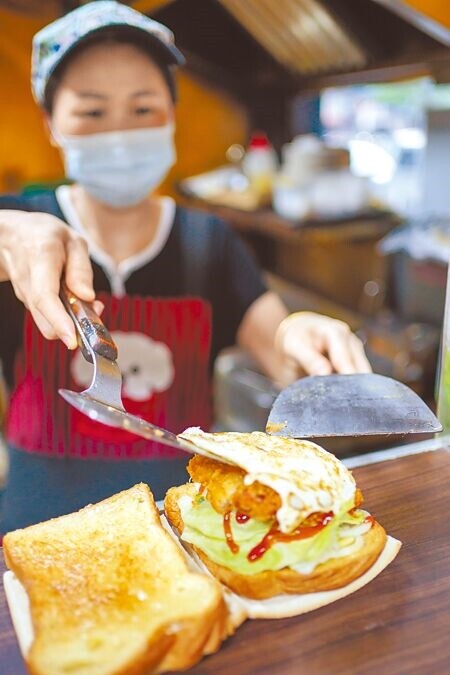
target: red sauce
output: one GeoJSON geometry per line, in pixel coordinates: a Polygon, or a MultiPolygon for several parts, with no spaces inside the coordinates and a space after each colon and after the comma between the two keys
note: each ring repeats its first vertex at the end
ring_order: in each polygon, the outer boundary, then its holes
{"type": "Polygon", "coordinates": [[[334,515],[332,511],[320,515],[322,516],[316,525],[308,527],[299,527],[291,533],[287,534],[280,531],[277,524],[264,536],[260,543],[255,546],[248,554],[247,558],[250,562],[254,562],[260,559],[274,544],[279,542],[288,543],[297,540],[305,539],[313,536],[322,530],[332,519],[334,515]]]}
{"type": "MultiPolygon", "coordinates": [[[[370,523],[373,527],[373,525],[375,521],[374,517],[372,515],[368,514],[365,518],[363,522],[366,523],[370,523]]],[[[356,511],[360,510],[359,507],[355,507],[348,512],[350,516],[351,515],[354,515],[356,511]]]]}
{"type": "Polygon", "coordinates": [[[231,515],[231,512],[227,512],[223,518],[223,525],[226,541],[229,548],[233,554],[237,554],[239,552],[239,548],[238,544],[234,541],[232,532],[230,519],[231,515]]]}
{"type": "Polygon", "coordinates": [[[236,515],[236,522],[239,524],[243,524],[249,521],[251,517],[246,514],[239,512],[237,512],[236,515]]]}

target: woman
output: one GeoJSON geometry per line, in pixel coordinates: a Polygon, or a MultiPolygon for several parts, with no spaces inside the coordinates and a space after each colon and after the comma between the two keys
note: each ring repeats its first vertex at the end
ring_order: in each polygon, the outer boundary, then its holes
{"type": "Polygon", "coordinates": [[[173,133],[176,90],[172,68],[183,61],[167,28],[114,1],[89,3],[53,23],[35,36],[33,51],[33,94],[45,113],[52,140],[61,148],[72,185],[32,197],[0,197],[0,280],[12,282],[0,285],[0,305],[3,321],[0,354],[11,393],[7,429],[11,469],[4,499],[3,532],[75,509],[142,480],[149,483],[157,499],[162,497],[168,486],[184,481],[185,456],[91,421],[66,404],[57,394],[58,387],[85,388],[91,373],[76,348],[76,331],[58,296],[61,276],[73,292],[85,301],[94,301],[119,346],[119,363],[124,376],[123,400],[127,409],[177,433],[190,424],[207,427],[210,421],[210,367],[219,350],[236,342],[247,350],[271,378],[285,384],[301,373],[356,372],[370,370],[361,344],[345,324],[307,312],[289,316],[280,299],[266,288],[252,258],[226,225],[210,216],[175,206],[172,200],[151,195],[175,161],[173,133]]]}

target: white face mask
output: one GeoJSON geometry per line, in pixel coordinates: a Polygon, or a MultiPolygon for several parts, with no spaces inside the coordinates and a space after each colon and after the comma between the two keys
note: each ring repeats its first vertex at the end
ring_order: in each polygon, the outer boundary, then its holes
{"type": "Polygon", "coordinates": [[[140,202],[156,187],[161,183],[176,160],[176,153],[174,143],[174,127],[172,123],[159,127],[98,133],[81,136],[65,136],[53,131],[54,138],[63,151],[67,176],[84,187],[91,196],[103,203],[116,208],[131,206],[140,202]]]}

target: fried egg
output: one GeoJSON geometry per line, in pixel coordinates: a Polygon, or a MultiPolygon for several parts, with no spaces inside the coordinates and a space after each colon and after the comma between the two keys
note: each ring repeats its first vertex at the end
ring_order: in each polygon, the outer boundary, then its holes
{"type": "Polygon", "coordinates": [[[312,442],[287,438],[271,436],[262,432],[243,433],[235,432],[211,433],[203,432],[199,427],[191,427],[178,436],[190,442],[217,460],[235,465],[247,472],[244,481],[248,486],[256,481],[269,487],[280,495],[281,505],[277,512],[277,521],[282,532],[290,532],[312,513],[331,511],[337,514],[354,502],[356,488],[355,480],[349,470],[333,455],[312,442]]]}

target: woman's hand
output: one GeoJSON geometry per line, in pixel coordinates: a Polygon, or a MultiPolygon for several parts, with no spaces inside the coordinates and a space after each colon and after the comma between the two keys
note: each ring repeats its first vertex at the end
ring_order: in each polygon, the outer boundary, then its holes
{"type": "Polygon", "coordinates": [[[15,294],[27,307],[42,334],[49,339],[59,338],[71,349],[76,348],[77,344],[74,326],[59,297],[60,281],[64,271],[65,281],[70,290],[81,299],[89,302],[94,301],[93,278],[92,269],[85,240],[59,219],[49,214],[0,210],[0,281],[11,280],[15,294]]]}
{"type": "Polygon", "coordinates": [[[275,293],[267,292],[255,301],[246,312],[238,332],[238,343],[255,358],[266,374],[275,382],[284,387],[304,375],[325,375],[333,373],[347,373],[370,372],[371,368],[364,351],[363,344],[344,322],[310,312],[299,312],[288,316],[286,308],[275,293]]]}
{"type": "Polygon", "coordinates": [[[293,381],[301,375],[327,375],[334,372],[347,374],[371,372],[371,367],[365,354],[363,343],[350,329],[346,323],[324,316],[310,312],[301,312],[290,315],[282,321],[277,330],[275,337],[275,347],[284,362],[281,374],[281,384],[287,384],[293,381]]]}

